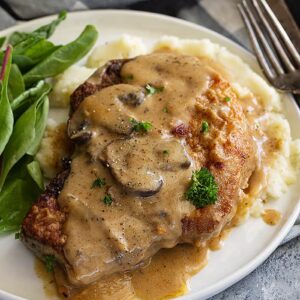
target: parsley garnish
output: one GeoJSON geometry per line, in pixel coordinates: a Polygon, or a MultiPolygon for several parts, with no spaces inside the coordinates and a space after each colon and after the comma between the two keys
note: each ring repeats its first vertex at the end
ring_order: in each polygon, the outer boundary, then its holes
{"type": "Polygon", "coordinates": [[[20,239],[20,232],[16,232],[15,234],[15,238],[16,240],[20,239]]]}
{"type": "Polygon", "coordinates": [[[165,89],[164,88],[163,86],[157,87],[153,86],[149,84],[148,84],[145,86],[146,92],[149,95],[155,95],[153,94],[161,92],[165,89]]]}
{"type": "Polygon", "coordinates": [[[227,96],[226,96],[224,100],[227,102],[230,102],[231,100],[231,98],[227,96]]]}
{"type": "Polygon", "coordinates": [[[105,195],[102,201],[103,201],[104,204],[110,206],[112,203],[112,199],[110,195],[105,195]]]}
{"type": "Polygon", "coordinates": [[[204,121],[203,120],[201,127],[201,132],[204,133],[208,133],[209,129],[209,127],[208,122],[204,121]]]}
{"type": "Polygon", "coordinates": [[[103,187],[106,183],[105,178],[100,178],[98,177],[92,184],[92,188],[99,187],[99,188],[103,187]]]}
{"type": "Polygon", "coordinates": [[[192,202],[193,205],[198,208],[201,208],[207,205],[214,204],[217,200],[218,187],[213,175],[211,174],[209,170],[205,168],[201,168],[201,169],[193,172],[192,176],[192,180],[191,184],[186,193],[187,199],[192,202]]]}
{"type": "Polygon", "coordinates": [[[152,128],[152,124],[149,122],[138,121],[133,118],[131,118],[130,121],[133,125],[133,130],[137,132],[141,132],[144,133],[149,132],[152,128]]]}
{"type": "Polygon", "coordinates": [[[169,153],[169,150],[163,150],[163,154],[166,155],[170,154],[169,153]]]}
{"type": "Polygon", "coordinates": [[[163,112],[168,113],[169,111],[167,107],[164,107],[163,110],[163,112]]]}
{"type": "Polygon", "coordinates": [[[44,261],[47,272],[53,272],[55,264],[56,264],[56,259],[54,255],[46,255],[43,257],[43,261],[44,261]]]}

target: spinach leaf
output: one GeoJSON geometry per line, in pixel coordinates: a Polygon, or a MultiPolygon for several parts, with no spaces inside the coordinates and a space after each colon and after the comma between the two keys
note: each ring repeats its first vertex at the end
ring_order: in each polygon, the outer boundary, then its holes
{"type": "Polygon", "coordinates": [[[0,192],[2,188],[8,174],[10,170],[15,164],[18,161],[25,155],[35,137],[35,125],[36,119],[37,101],[18,119],[14,127],[13,132],[5,149],[3,153],[2,166],[2,170],[0,178],[0,192]]]}
{"type": "Polygon", "coordinates": [[[36,36],[32,36],[27,39],[26,39],[18,44],[14,47],[14,55],[19,55],[23,54],[36,44],[42,40],[44,40],[44,38],[36,36]]]}
{"type": "Polygon", "coordinates": [[[12,64],[11,67],[9,79],[8,84],[8,94],[10,101],[11,101],[16,98],[25,91],[25,86],[22,75],[17,65],[16,64],[12,64]]]}
{"type": "Polygon", "coordinates": [[[33,160],[32,162],[27,165],[27,168],[28,172],[32,178],[41,190],[45,189],[44,188],[44,184],[43,177],[40,167],[40,166],[38,161],[33,160]]]}
{"type": "Polygon", "coordinates": [[[62,47],[55,51],[44,60],[34,67],[28,72],[24,76],[25,85],[30,86],[37,81],[46,78],[55,76],[66,70],[70,66],[78,61],[86,55],[96,42],[98,35],[97,31],[94,26],[88,25],[76,40],[62,47]]]}
{"type": "Polygon", "coordinates": [[[34,31],[30,33],[22,32],[14,32],[9,38],[9,43],[14,46],[26,40],[27,39],[34,37],[38,37],[47,39],[48,38],[53,34],[56,28],[66,17],[66,11],[62,11],[59,15],[57,19],[46,25],[44,25],[40,27],[34,31]]]}
{"type": "Polygon", "coordinates": [[[40,144],[46,127],[49,109],[49,100],[47,96],[42,96],[39,101],[40,101],[37,106],[36,116],[35,127],[35,137],[26,153],[30,155],[35,155],[38,150],[40,144]]]}
{"type": "Polygon", "coordinates": [[[62,21],[66,19],[67,14],[68,13],[64,10],[60,12],[56,20],[53,21],[46,25],[44,25],[34,31],[34,32],[39,34],[44,37],[47,38],[51,37],[54,32],[56,28],[62,21]]]}
{"type": "Polygon", "coordinates": [[[26,154],[35,154],[43,134],[43,131],[46,125],[46,123],[49,105],[47,97],[41,97],[26,110],[20,117],[16,122],[11,136],[3,153],[2,166],[2,170],[0,178],[0,192],[4,184],[7,176],[12,167],[26,154]]]}
{"type": "Polygon", "coordinates": [[[8,93],[7,91],[8,87],[8,83],[11,65],[12,53],[12,48],[8,46],[3,60],[2,67],[0,75],[0,85],[1,89],[0,98],[0,118],[1,122],[0,135],[0,155],[1,155],[12,133],[13,129],[13,115],[12,111],[8,97],[8,93]]]}
{"type": "Polygon", "coordinates": [[[0,48],[4,45],[6,38],[7,37],[0,37],[0,48]]]}
{"type": "Polygon", "coordinates": [[[60,45],[56,46],[46,40],[40,40],[34,45],[23,53],[14,54],[13,57],[13,63],[17,64],[22,72],[22,73],[26,73],[28,71],[43,60],[48,56],[61,47],[60,45]]]}
{"type": "Polygon", "coordinates": [[[24,92],[11,102],[11,107],[14,113],[14,114],[18,115],[18,113],[23,112],[21,111],[29,105],[30,105],[38,99],[47,95],[48,95],[51,90],[51,86],[47,83],[43,81],[39,81],[35,86],[29,89],[24,92]]]}
{"type": "Polygon", "coordinates": [[[38,197],[40,193],[40,190],[29,174],[27,168],[28,163],[33,159],[29,157],[25,157],[18,163],[15,166],[11,171],[4,186],[0,195],[0,232],[13,231],[17,231],[20,226],[22,221],[30,208],[32,204],[38,197]]]}

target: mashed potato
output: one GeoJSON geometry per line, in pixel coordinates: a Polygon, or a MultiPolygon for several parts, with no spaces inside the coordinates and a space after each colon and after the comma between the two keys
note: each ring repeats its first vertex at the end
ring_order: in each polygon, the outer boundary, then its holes
{"type": "Polygon", "coordinates": [[[55,78],[54,86],[53,90],[50,95],[50,103],[51,107],[60,107],[64,108],[69,106],[70,100],[70,96],[76,88],[86,80],[95,70],[94,68],[86,68],[88,67],[74,65],[69,68],[63,73],[55,78]]]}
{"type": "MultiPolygon", "coordinates": [[[[279,93],[237,56],[230,52],[225,48],[206,39],[200,40],[184,40],[167,36],[163,37],[154,44],[152,48],[147,49],[144,43],[140,38],[125,35],[120,38],[107,44],[96,47],[88,59],[87,64],[88,68],[75,66],[71,67],[57,79],[51,99],[52,103],[58,106],[64,107],[69,104],[69,97],[75,88],[89,77],[95,68],[102,66],[107,61],[111,59],[127,58],[148,53],[154,51],[172,50],[182,54],[198,56],[209,60],[217,66],[220,66],[222,70],[226,70],[226,77],[231,83],[241,101],[246,101],[246,99],[253,95],[264,109],[267,117],[263,124],[263,129],[267,134],[276,144],[276,149],[271,163],[269,164],[266,178],[267,182],[267,187],[262,195],[260,195],[250,210],[251,215],[259,217],[263,209],[263,202],[272,199],[277,199],[287,190],[289,185],[295,182],[296,176],[300,166],[300,140],[292,140],[290,130],[289,124],[282,112],[281,98],[279,93]]],[[[50,163],[51,159],[46,160],[41,157],[54,157],[48,151],[57,151],[50,147],[51,140],[51,136],[47,130],[46,135],[42,143],[41,149],[37,156],[38,159],[43,162],[41,165],[43,170],[46,175],[50,176],[54,175],[53,167],[50,163]]],[[[258,121],[257,126],[261,126],[258,121]]]]}
{"type": "Polygon", "coordinates": [[[134,37],[127,35],[123,35],[122,37],[109,43],[96,47],[92,53],[89,57],[87,61],[87,67],[92,68],[98,68],[103,65],[109,60],[114,59],[120,59],[133,57],[139,55],[145,54],[148,52],[146,47],[141,38],[134,37]]]}
{"type": "Polygon", "coordinates": [[[50,179],[53,178],[62,167],[62,158],[70,158],[71,149],[71,145],[68,141],[66,129],[66,123],[62,123],[58,124],[53,120],[49,118],[45,133],[38,152],[36,155],[36,160],[38,160],[41,168],[45,177],[50,179]]]}

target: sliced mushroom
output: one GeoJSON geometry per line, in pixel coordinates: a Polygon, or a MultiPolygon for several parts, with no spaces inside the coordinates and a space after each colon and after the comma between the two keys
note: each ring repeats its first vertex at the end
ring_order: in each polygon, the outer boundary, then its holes
{"type": "Polygon", "coordinates": [[[119,84],[119,85],[106,88],[84,99],[77,110],[73,114],[69,121],[68,127],[69,133],[73,134],[77,132],[80,125],[85,119],[89,121],[88,127],[102,127],[107,129],[112,132],[123,135],[130,135],[133,129],[130,120],[132,116],[125,104],[119,100],[119,96],[127,94],[131,92],[135,92],[137,88],[131,86],[126,84],[119,84]]]}
{"type": "Polygon", "coordinates": [[[70,139],[77,144],[83,144],[87,142],[92,136],[92,132],[88,131],[86,131],[82,130],[82,131],[75,132],[75,133],[70,135],[70,139]]]}
{"type": "Polygon", "coordinates": [[[136,89],[136,90],[123,94],[119,95],[119,97],[118,97],[120,101],[127,105],[133,106],[137,106],[141,104],[142,104],[145,99],[145,94],[143,90],[141,89],[136,89]]]}
{"type": "Polygon", "coordinates": [[[76,122],[71,122],[69,119],[68,126],[68,135],[73,142],[77,144],[83,144],[87,142],[91,137],[92,136],[92,132],[87,129],[89,124],[88,120],[84,120],[76,122]],[[79,124],[79,125],[76,124],[80,123],[79,124]]]}
{"type": "Polygon", "coordinates": [[[190,168],[191,162],[186,152],[184,147],[181,142],[175,139],[169,139],[171,140],[162,141],[155,146],[154,150],[157,156],[158,168],[164,171],[176,171],[181,169],[185,169],[190,168]]]}
{"type": "Polygon", "coordinates": [[[105,151],[106,162],[110,168],[112,174],[119,183],[126,189],[143,197],[148,197],[158,192],[161,188],[163,184],[163,178],[156,166],[156,158],[150,145],[148,139],[138,138],[134,138],[130,139],[125,139],[115,140],[105,148],[104,153],[105,151]]]}

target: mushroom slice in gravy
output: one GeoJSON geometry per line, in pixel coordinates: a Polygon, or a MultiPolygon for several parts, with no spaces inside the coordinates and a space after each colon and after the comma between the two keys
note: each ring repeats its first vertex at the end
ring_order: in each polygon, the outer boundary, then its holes
{"type": "Polygon", "coordinates": [[[158,170],[156,161],[157,159],[153,150],[153,146],[150,144],[148,139],[143,137],[136,137],[129,139],[123,139],[115,140],[106,147],[104,151],[106,159],[112,174],[119,183],[125,188],[144,197],[150,196],[158,192],[162,186],[163,180],[162,172],[158,170]]]}
{"type": "Polygon", "coordinates": [[[165,171],[177,171],[177,170],[189,168],[191,164],[191,161],[187,154],[183,145],[182,146],[182,141],[174,139],[169,139],[157,144],[154,148],[157,158],[156,160],[158,164],[159,169],[165,171]]]}

